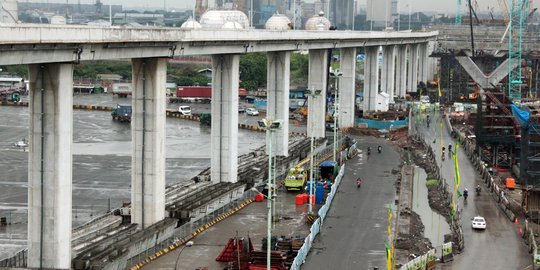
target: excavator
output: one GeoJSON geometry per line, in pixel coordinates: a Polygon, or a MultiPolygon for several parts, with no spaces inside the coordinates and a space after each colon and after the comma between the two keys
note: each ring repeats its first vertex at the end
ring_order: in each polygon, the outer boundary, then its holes
{"type": "MultiPolygon", "coordinates": [[[[290,117],[299,121],[302,121],[307,118],[308,114],[307,99],[306,100],[302,106],[293,111],[290,117]]],[[[332,123],[333,125],[334,118],[333,118],[335,111],[331,107],[327,112],[325,116],[325,122],[328,123],[332,123]]]]}

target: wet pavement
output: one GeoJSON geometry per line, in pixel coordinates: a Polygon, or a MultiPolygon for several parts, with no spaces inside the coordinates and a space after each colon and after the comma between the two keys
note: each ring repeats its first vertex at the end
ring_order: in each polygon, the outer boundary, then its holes
{"type": "MultiPolygon", "coordinates": [[[[131,132],[129,124],[112,121],[110,112],[74,110],[73,149],[73,225],[76,226],[106,212],[110,205],[113,209],[130,200],[131,168],[131,132]]],[[[0,177],[0,216],[10,217],[15,225],[0,228],[0,259],[13,251],[6,242],[16,244],[22,241],[6,241],[11,238],[26,239],[27,191],[28,161],[27,152],[15,148],[11,145],[20,139],[28,136],[28,107],[0,107],[0,169],[2,173],[0,177]]],[[[191,178],[210,166],[210,129],[202,126],[197,122],[187,120],[168,118],[166,124],[166,183],[170,184],[191,178]]],[[[239,130],[239,154],[245,154],[265,144],[265,133],[239,130]]],[[[111,105],[117,102],[109,96],[92,96],[74,96],[75,103],[81,104],[85,102],[92,104],[111,105]]],[[[15,250],[19,250],[21,245],[16,245],[15,250]]]]}
{"type": "Polygon", "coordinates": [[[424,231],[424,237],[428,238],[432,244],[433,247],[440,248],[444,242],[444,235],[450,233],[450,228],[444,217],[430,208],[428,200],[428,189],[426,185],[427,175],[424,169],[416,166],[414,168],[414,174],[412,196],[412,210],[419,215],[425,228],[424,231]]]}
{"type": "MultiPolygon", "coordinates": [[[[231,216],[206,230],[193,239],[194,245],[181,250],[177,249],[158,259],[145,266],[144,269],[154,269],[158,270],[173,269],[177,259],[178,261],[178,266],[177,270],[191,270],[201,267],[205,267],[209,270],[222,269],[227,268],[227,263],[214,261],[226,245],[228,240],[236,236],[246,239],[250,237],[255,250],[261,250],[262,243],[262,239],[267,236],[267,201],[263,202],[254,202],[248,206],[231,216]]],[[[295,195],[298,193],[290,193],[282,190],[278,193],[277,212],[282,217],[280,221],[274,224],[276,225],[271,234],[281,236],[300,236],[305,237],[309,232],[309,228],[304,222],[304,214],[307,210],[308,205],[306,204],[299,206],[295,205],[295,195]]]]}
{"type": "MultiPolygon", "coordinates": [[[[131,96],[124,98],[119,98],[116,96],[105,94],[100,95],[80,95],[74,96],[74,104],[104,106],[115,106],[116,104],[125,105],[131,105],[131,96]]],[[[186,105],[190,106],[193,114],[206,113],[211,113],[211,104],[207,103],[167,103],[167,109],[177,110],[180,105],[186,105]]],[[[239,113],[239,124],[257,125],[257,121],[265,117],[266,116],[264,111],[259,111],[259,116],[249,116],[245,113],[239,113]]],[[[299,122],[294,120],[290,120],[290,132],[301,132],[305,133],[307,128],[307,121],[299,122]]],[[[245,108],[252,108],[254,104],[247,103],[242,100],[238,103],[245,108]]]]}
{"type": "MultiPolygon", "coordinates": [[[[509,220],[496,204],[492,197],[485,193],[478,197],[472,191],[467,202],[460,200],[459,205],[463,208],[462,225],[465,242],[465,251],[454,258],[454,261],[439,266],[440,269],[451,269],[455,270],[468,269],[505,269],[512,270],[531,269],[532,258],[518,232],[518,227],[509,220]],[[473,231],[470,220],[477,214],[486,218],[487,227],[486,231],[473,231]]],[[[442,125],[442,134],[439,122],[440,114],[435,112],[431,117],[435,120],[433,125],[428,129],[422,120],[418,130],[425,136],[426,142],[430,143],[435,151],[437,157],[441,157],[441,133],[442,135],[442,143],[447,147],[449,142],[453,142],[444,123],[442,125]]],[[[461,148],[458,152],[461,179],[460,191],[467,187],[470,191],[478,184],[484,186],[475,169],[461,148]]],[[[453,178],[454,174],[452,161],[446,158],[444,162],[437,158],[438,165],[442,165],[441,173],[452,188],[454,184],[453,178]]]]}
{"type": "Polygon", "coordinates": [[[345,174],[326,219],[321,229],[321,233],[315,241],[302,269],[366,269],[385,268],[385,242],[388,238],[387,232],[388,220],[388,208],[390,204],[395,210],[394,199],[394,184],[397,176],[391,173],[392,169],[398,169],[400,162],[400,157],[393,147],[382,139],[370,137],[355,137],[358,143],[358,147],[365,150],[369,146],[375,150],[378,144],[384,145],[382,154],[373,153],[368,157],[364,152],[347,162],[345,174]],[[363,179],[361,188],[357,190],[356,183],[357,176],[363,179]]]}

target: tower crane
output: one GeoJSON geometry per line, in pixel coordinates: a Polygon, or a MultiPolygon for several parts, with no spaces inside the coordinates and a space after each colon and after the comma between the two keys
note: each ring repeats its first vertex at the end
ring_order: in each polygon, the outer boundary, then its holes
{"type": "Polygon", "coordinates": [[[461,25],[462,21],[461,12],[462,0],[455,0],[457,1],[456,16],[455,21],[455,25],[461,25]]]}
{"type": "Polygon", "coordinates": [[[509,26],[508,57],[508,97],[515,102],[522,98],[521,90],[522,84],[522,42],[523,30],[525,26],[524,23],[528,18],[529,12],[529,0],[510,0],[509,26]]]}

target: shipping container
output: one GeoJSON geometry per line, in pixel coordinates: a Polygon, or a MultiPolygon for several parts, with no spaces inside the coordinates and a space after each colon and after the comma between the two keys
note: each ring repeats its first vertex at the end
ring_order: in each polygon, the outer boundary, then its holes
{"type": "MultiPolygon", "coordinates": [[[[178,86],[177,89],[176,93],[176,97],[181,98],[211,98],[212,88],[211,86],[178,86]]],[[[244,98],[247,94],[247,90],[243,88],[239,88],[239,96],[240,98],[244,98]]]]}

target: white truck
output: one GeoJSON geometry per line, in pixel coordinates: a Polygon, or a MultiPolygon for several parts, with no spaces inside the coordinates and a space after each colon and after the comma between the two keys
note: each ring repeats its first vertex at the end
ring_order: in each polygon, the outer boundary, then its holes
{"type": "Polygon", "coordinates": [[[130,83],[113,83],[112,86],[112,91],[113,95],[117,94],[119,98],[127,98],[127,96],[132,94],[132,84],[130,83]]]}

